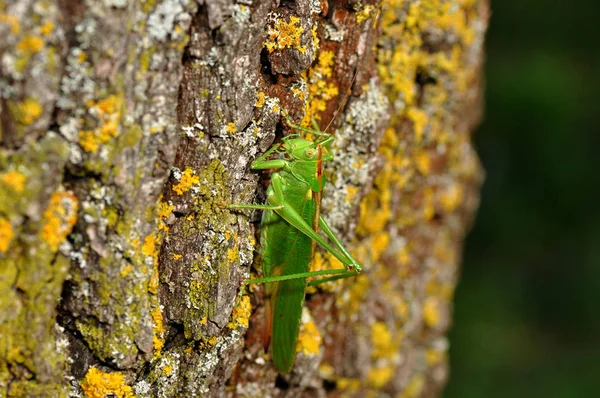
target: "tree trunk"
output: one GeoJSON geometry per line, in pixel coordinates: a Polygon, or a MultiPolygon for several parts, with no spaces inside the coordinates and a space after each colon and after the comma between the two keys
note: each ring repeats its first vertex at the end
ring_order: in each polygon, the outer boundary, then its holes
{"type": "MultiPolygon", "coordinates": [[[[447,376],[447,331],[462,242],[476,209],[482,173],[469,136],[480,118],[481,62],[488,11],[487,0],[292,1],[234,0],[103,0],[0,0],[0,144],[0,397],[113,396],[119,397],[248,396],[365,396],[366,392],[382,396],[421,397],[438,395],[447,376]],[[359,277],[308,291],[294,371],[280,376],[263,351],[263,286],[239,287],[254,271],[259,213],[227,210],[227,204],[264,201],[264,182],[249,164],[282,136],[292,133],[281,112],[310,128],[312,118],[335,135],[334,160],[325,164],[326,183],[321,212],[366,269],[359,277]]],[[[313,268],[340,267],[328,255],[317,251],[313,268]]]]}

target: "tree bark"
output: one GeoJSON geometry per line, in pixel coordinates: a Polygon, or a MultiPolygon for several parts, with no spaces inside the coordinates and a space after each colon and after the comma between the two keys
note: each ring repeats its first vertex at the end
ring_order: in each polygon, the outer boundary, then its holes
{"type": "MultiPolygon", "coordinates": [[[[447,377],[447,332],[463,237],[476,211],[482,172],[469,138],[480,117],[483,40],[489,14],[487,0],[292,1],[232,0],[89,0],[0,0],[0,289],[0,397],[340,396],[391,395],[406,397],[437,396],[447,377]],[[240,288],[242,281],[258,272],[258,213],[227,210],[227,204],[263,201],[265,181],[248,166],[282,136],[292,133],[281,113],[309,127],[312,119],[335,135],[334,160],[325,164],[327,180],[321,212],[365,268],[361,276],[323,288],[308,290],[295,367],[289,375],[279,375],[262,349],[263,287],[240,288]]],[[[318,251],[312,268],[341,267],[330,256],[318,251]]]]}

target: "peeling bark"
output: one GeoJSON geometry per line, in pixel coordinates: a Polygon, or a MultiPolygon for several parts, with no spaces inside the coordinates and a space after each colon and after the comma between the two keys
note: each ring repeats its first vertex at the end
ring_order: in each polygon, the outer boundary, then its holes
{"type": "MultiPolygon", "coordinates": [[[[168,0],[146,1],[0,0],[0,266],[0,397],[113,396],[363,396],[368,393],[409,397],[437,396],[447,377],[447,331],[462,242],[477,206],[482,173],[469,136],[479,121],[483,40],[489,11],[485,0],[297,1],[168,0]],[[263,301],[261,285],[240,292],[240,284],[256,271],[258,213],[229,211],[226,204],[262,202],[266,177],[250,170],[250,163],[283,135],[292,133],[280,113],[309,126],[313,117],[322,128],[335,133],[334,160],[325,166],[328,183],[323,194],[322,213],[366,269],[359,277],[308,292],[296,364],[290,375],[278,375],[262,349],[263,301]]],[[[340,267],[328,255],[318,252],[313,267],[340,267]]]]}

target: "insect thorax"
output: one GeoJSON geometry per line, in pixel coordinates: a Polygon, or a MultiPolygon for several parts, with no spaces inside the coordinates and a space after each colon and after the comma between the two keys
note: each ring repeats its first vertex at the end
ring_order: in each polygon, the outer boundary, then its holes
{"type": "Polygon", "coordinates": [[[293,175],[298,179],[307,183],[314,192],[321,192],[325,184],[325,179],[322,173],[321,161],[299,161],[297,160],[291,163],[290,168],[293,175]]]}

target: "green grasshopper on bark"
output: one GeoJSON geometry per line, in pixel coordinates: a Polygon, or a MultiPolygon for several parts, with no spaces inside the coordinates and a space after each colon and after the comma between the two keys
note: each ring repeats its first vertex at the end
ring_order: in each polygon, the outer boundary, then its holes
{"type": "Polygon", "coordinates": [[[266,292],[267,334],[265,338],[265,351],[271,345],[273,363],[281,373],[288,373],[292,368],[295,360],[297,343],[306,288],[330,281],[355,276],[362,271],[362,267],[343,245],[320,214],[321,197],[325,183],[322,163],[333,159],[330,147],[334,140],[331,134],[321,131],[313,119],[314,130],[296,125],[284,114],[288,124],[292,129],[311,134],[316,137],[315,141],[306,140],[299,134],[288,135],[252,163],[251,168],[255,170],[276,169],[271,175],[271,183],[267,190],[266,204],[237,204],[227,206],[233,209],[256,209],[263,210],[260,239],[262,268],[264,278],[247,280],[244,284],[264,283],[266,292]],[[339,260],[345,266],[341,269],[309,271],[317,243],[339,260]],[[333,244],[318,234],[319,227],[333,244]],[[322,277],[308,283],[308,277],[322,277]],[[268,159],[277,153],[282,158],[268,159]]]}

